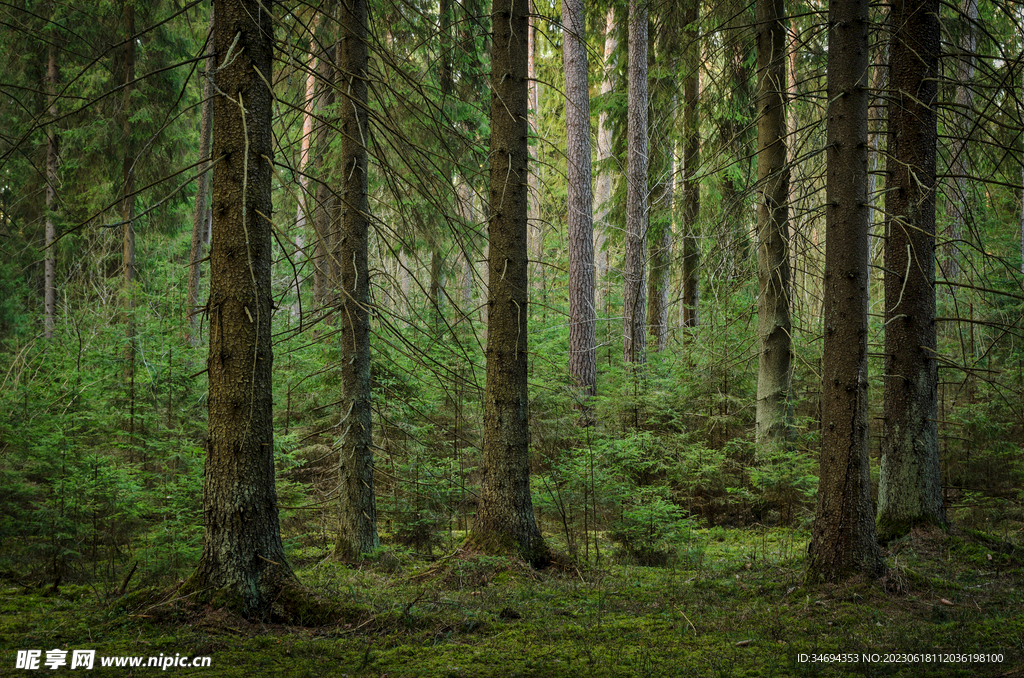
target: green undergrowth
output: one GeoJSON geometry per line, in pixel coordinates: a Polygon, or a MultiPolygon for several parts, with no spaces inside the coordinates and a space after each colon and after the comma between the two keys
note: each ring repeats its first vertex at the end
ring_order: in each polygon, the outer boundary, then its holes
{"type": "MultiPolygon", "coordinates": [[[[119,598],[88,586],[40,584],[5,575],[0,603],[0,675],[32,675],[14,668],[18,649],[95,649],[98,656],[210,656],[210,668],[168,668],[166,675],[240,676],[467,676],[817,676],[1024,675],[1024,556],[1007,542],[980,533],[921,531],[887,545],[888,574],[881,580],[810,587],[803,585],[807,532],[783,528],[718,529],[692,529],[690,557],[674,559],[664,567],[645,567],[612,561],[599,566],[559,563],[538,571],[515,559],[454,552],[429,560],[395,547],[354,569],[307,548],[292,555],[302,584],[340,610],[336,621],[316,628],[250,623],[223,610],[189,605],[156,589],[137,590],[119,598]],[[1003,662],[912,663],[884,660],[891,654],[1002,654],[1003,662]],[[847,663],[800,661],[800,655],[844,655],[847,663]]],[[[97,668],[94,675],[155,675],[157,668],[97,668]]]]}

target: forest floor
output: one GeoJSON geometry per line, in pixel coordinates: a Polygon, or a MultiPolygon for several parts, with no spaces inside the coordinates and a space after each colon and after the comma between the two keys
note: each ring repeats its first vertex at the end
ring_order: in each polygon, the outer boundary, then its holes
{"type": "MultiPolygon", "coordinates": [[[[281,676],[451,677],[574,676],[1019,676],[1024,678],[1024,554],[1001,539],[975,532],[923,530],[890,544],[885,552],[889,573],[879,581],[856,580],[840,585],[804,585],[807,533],[798,529],[756,528],[693,530],[688,547],[666,567],[654,568],[618,564],[534,570],[512,559],[454,554],[433,561],[400,551],[358,569],[339,565],[308,548],[292,555],[301,583],[334,600],[351,615],[329,626],[303,627],[249,623],[224,611],[170,603],[156,605],[137,595],[111,599],[95,586],[33,584],[6,579],[0,583],[0,676],[86,672],[45,667],[47,650],[65,650],[69,666],[73,650],[95,650],[94,676],[281,676]],[[176,657],[210,657],[208,668],[101,666],[116,657],[176,657]],[[42,650],[38,672],[16,669],[18,650],[42,650]]],[[[1019,533],[1003,535],[1020,544],[1019,533]]]]}

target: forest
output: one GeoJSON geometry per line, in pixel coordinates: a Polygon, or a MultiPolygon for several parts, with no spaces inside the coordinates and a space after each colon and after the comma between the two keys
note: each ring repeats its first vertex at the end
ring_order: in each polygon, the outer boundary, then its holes
{"type": "Polygon", "coordinates": [[[0,8],[0,294],[0,675],[86,670],[131,676],[163,671],[222,676],[1024,676],[1024,220],[1024,5],[1008,0],[351,0],[11,0],[0,8]]]}

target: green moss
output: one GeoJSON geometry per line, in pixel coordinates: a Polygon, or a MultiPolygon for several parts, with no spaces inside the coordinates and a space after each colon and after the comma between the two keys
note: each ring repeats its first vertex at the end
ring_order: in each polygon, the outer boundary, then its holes
{"type": "Polygon", "coordinates": [[[1024,622],[1018,612],[1024,604],[1020,569],[988,570],[982,585],[964,584],[985,544],[939,531],[917,533],[897,543],[887,564],[909,582],[900,595],[893,595],[879,582],[862,578],[839,584],[802,587],[804,534],[726,530],[698,571],[626,566],[572,570],[535,570],[513,556],[455,556],[440,563],[408,560],[409,572],[434,567],[433,576],[426,580],[370,564],[356,570],[325,561],[296,572],[303,586],[284,592],[279,603],[295,617],[288,623],[251,623],[223,609],[163,601],[170,589],[142,589],[107,605],[88,588],[68,587],[48,597],[36,588],[6,587],[0,596],[0,635],[6,648],[93,648],[103,655],[154,655],[182,652],[211,656],[214,665],[203,675],[245,678],[263,674],[288,678],[310,676],[440,676],[505,677],[718,676],[963,675],[1011,673],[1024,665],[1024,622]],[[889,652],[998,652],[1006,657],[1002,664],[929,666],[888,664],[815,666],[797,661],[798,653],[889,652]]]}

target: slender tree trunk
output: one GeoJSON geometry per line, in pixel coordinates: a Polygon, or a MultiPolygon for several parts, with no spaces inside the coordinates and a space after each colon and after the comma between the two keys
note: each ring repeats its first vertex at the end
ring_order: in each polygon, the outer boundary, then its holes
{"type": "Polygon", "coordinates": [[[314,172],[317,180],[313,218],[314,241],[313,246],[313,298],[314,306],[319,308],[331,303],[331,290],[335,290],[333,271],[332,232],[332,217],[335,212],[335,202],[333,181],[334,177],[329,171],[328,156],[332,135],[328,117],[333,121],[334,115],[332,110],[335,100],[335,80],[336,76],[333,31],[332,26],[321,26],[320,43],[324,46],[318,57],[316,73],[320,91],[317,106],[320,119],[316,122],[315,140],[314,172]]]}
{"type": "Polygon", "coordinates": [[[204,541],[201,561],[184,591],[212,591],[225,597],[223,602],[250,618],[267,619],[283,585],[294,576],[285,560],[280,533],[275,481],[272,408],[271,273],[273,258],[271,246],[272,94],[265,83],[272,82],[273,21],[271,0],[218,0],[215,4],[214,48],[216,52],[213,156],[222,159],[213,169],[213,231],[211,258],[208,450],[204,478],[204,541]]]}
{"type": "Polygon", "coordinates": [[[687,73],[683,81],[683,133],[684,137],[683,166],[684,173],[682,215],[682,324],[686,327],[694,327],[698,325],[700,247],[698,229],[698,222],[700,210],[700,186],[696,176],[700,163],[700,143],[698,114],[700,53],[698,25],[700,3],[695,0],[687,0],[683,13],[684,34],[683,39],[688,57],[686,61],[687,73]]]}
{"type": "MultiPolygon", "coordinates": [[[[186,308],[190,345],[197,346],[200,340],[198,307],[199,285],[204,246],[204,232],[206,228],[208,181],[208,163],[203,161],[199,168],[193,216],[193,226],[190,250],[190,260],[186,308]]],[[[201,160],[208,158],[210,154],[212,104],[213,90],[211,80],[213,64],[213,29],[214,11],[211,6],[206,55],[202,109],[200,127],[200,142],[199,155],[201,160]]]]}
{"type": "Polygon", "coordinates": [[[535,564],[547,563],[549,554],[534,517],[530,488],[527,365],[528,354],[527,239],[529,158],[527,140],[527,66],[528,0],[494,0],[492,6],[493,27],[491,92],[490,189],[489,212],[488,335],[481,483],[476,519],[467,543],[486,552],[512,552],[535,564]]]}
{"type": "MultiPolygon", "coordinates": [[[[656,223],[650,229],[654,240],[650,254],[650,273],[648,289],[648,326],[657,352],[667,349],[669,333],[669,286],[671,267],[672,235],[672,221],[674,190],[674,167],[671,155],[666,158],[665,145],[671,143],[671,137],[658,134],[656,138],[661,145],[660,152],[653,154],[660,167],[652,193],[650,210],[652,214],[651,221],[656,223]]],[[[660,114],[667,114],[664,109],[660,114]]]]}
{"type": "Polygon", "coordinates": [[[871,290],[871,280],[879,244],[883,239],[876,232],[876,213],[881,212],[876,207],[878,200],[877,180],[879,161],[881,154],[880,140],[882,135],[882,116],[885,111],[886,99],[884,92],[888,70],[888,50],[887,39],[883,37],[884,32],[879,31],[881,44],[877,45],[870,75],[871,102],[869,106],[868,135],[869,162],[868,185],[869,213],[869,294],[871,290]]]}
{"type": "Polygon", "coordinates": [[[757,130],[758,196],[758,319],[759,363],[756,411],[756,437],[759,449],[784,446],[789,436],[790,395],[792,380],[792,357],[790,304],[791,276],[789,260],[789,168],[787,160],[785,93],[786,89],[786,36],[783,0],[757,0],[758,116],[757,130]]]}
{"type": "MultiPolygon", "coordinates": [[[[543,248],[544,231],[540,211],[540,163],[536,163],[531,166],[528,183],[529,187],[528,207],[529,211],[529,255],[532,260],[530,271],[531,286],[535,296],[530,299],[537,302],[544,291],[543,248]]],[[[528,33],[528,57],[529,129],[531,136],[535,138],[539,137],[539,96],[540,84],[537,80],[536,65],[536,23],[537,19],[532,15],[537,12],[532,0],[529,0],[531,10],[528,33]]],[[[539,145],[532,151],[535,155],[540,153],[539,145]]]]}
{"type": "MultiPolygon", "coordinates": [[[[596,347],[594,293],[593,206],[591,179],[590,111],[584,11],[583,0],[563,0],[562,18],[564,26],[563,53],[565,77],[567,149],[567,192],[569,271],[569,370],[581,395],[585,397],[596,396],[596,347]]],[[[584,420],[590,422],[589,406],[583,403],[584,420]]]]}
{"type": "MultiPolygon", "coordinates": [[[[599,169],[594,200],[594,206],[596,210],[595,222],[595,243],[594,247],[596,260],[595,282],[596,308],[606,312],[606,292],[608,284],[608,254],[605,246],[608,230],[607,218],[611,196],[613,171],[605,166],[612,155],[612,131],[608,111],[602,111],[599,116],[597,143],[597,161],[599,169]]],[[[613,58],[618,45],[615,34],[614,7],[609,7],[606,17],[606,25],[604,47],[604,77],[601,87],[601,95],[606,97],[614,90],[614,71],[613,58]]]]}
{"type": "MultiPolygon", "coordinates": [[[[309,203],[309,178],[306,173],[310,163],[310,151],[313,140],[318,59],[315,52],[315,40],[311,39],[310,52],[310,63],[305,85],[305,96],[303,106],[303,120],[298,167],[300,184],[297,204],[295,230],[296,260],[303,259],[305,246],[306,226],[310,214],[309,203]]],[[[301,321],[301,279],[296,275],[293,285],[295,300],[291,310],[291,318],[301,321]]],[[[316,14],[311,21],[309,29],[312,38],[319,24],[320,15],[316,14]]]]}
{"type": "Polygon", "coordinates": [[[671,6],[661,7],[660,21],[656,21],[657,33],[648,35],[648,67],[661,73],[651,80],[649,115],[650,154],[649,179],[651,197],[647,221],[650,241],[650,273],[648,287],[648,326],[656,351],[667,349],[669,333],[669,285],[670,279],[674,189],[674,128],[676,102],[674,76],[678,68],[678,14],[671,6]]]}
{"type": "Polygon", "coordinates": [[[123,287],[125,315],[125,346],[124,350],[125,368],[124,377],[128,393],[128,415],[127,430],[130,445],[135,432],[136,408],[135,381],[135,363],[137,351],[137,335],[135,311],[136,301],[136,262],[134,221],[135,217],[135,146],[132,139],[131,102],[135,76],[136,54],[134,5],[126,4],[124,11],[125,32],[127,37],[124,48],[123,61],[124,92],[121,112],[122,134],[124,149],[122,160],[122,192],[121,214],[123,225],[123,287]]]}
{"type": "Polygon", "coordinates": [[[891,46],[886,209],[885,274],[885,350],[884,409],[881,469],[878,496],[878,531],[883,540],[902,536],[919,523],[945,524],[938,443],[938,389],[935,277],[935,213],[938,81],[940,48],[939,0],[894,0],[891,11],[893,34],[891,46]]]}
{"type": "Polygon", "coordinates": [[[838,581],[859,572],[875,577],[884,569],[876,540],[868,457],[867,290],[868,224],[867,183],[868,35],[869,25],[868,0],[833,0],[829,2],[827,169],[826,196],[826,263],[824,283],[824,342],[822,404],[823,423],[817,507],[808,552],[808,581],[838,581]]]}
{"type": "Polygon", "coordinates": [[[960,275],[960,244],[964,236],[964,228],[969,212],[969,181],[967,177],[971,170],[969,144],[974,122],[973,107],[973,83],[975,67],[974,62],[976,47],[976,24],[978,17],[978,0],[964,0],[962,14],[964,21],[964,32],[961,38],[961,47],[963,55],[957,63],[956,111],[955,118],[960,123],[950,143],[950,165],[949,172],[953,175],[954,189],[949,205],[952,217],[948,222],[943,272],[947,280],[956,281],[960,275]]]}
{"type": "MultiPolygon", "coordinates": [[[[58,157],[59,139],[55,123],[51,123],[47,130],[46,169],[45,221],[44,308],[44,338],[52,339],[55,326],[56,310],[56,259],[55,255],[56,229],[55,219],[58,157]]],[[[48,50],[47,71],[47,91],[49,102],[48,111],[50,118],[57,118],[56,96],[58,73],[55,47],[51,45],[48,50]]]]}
{"type": "Polygon", "coordinates": [[[630,0],[628,26],[628,100],[626,232],[624,310],[624,360],[628,363],[642,364],[646,362],[646,304],[645,273],[646,259],[648,168],[648,8],[646,0],[630,0]]]}
{"type": "Polygon", "coordinates": [[[337,319],[339,336],[342,421],[339,425],[340,443],[340,484],[341,512],[336,554],[342,560],[356,560],[380,546],[376,526],[372,436],[368,238],[369,212],[368,198],[367,113],[368,67],[367,0],[349,0],[340,4],[340,40],[338,50],[340,113],[339,125],[341,150],[339,160],[342,173],[342,196],[340,200],[339,264],[341,291],[337,319]]]}
{"type": "Polygon", "coordinates": [[[428,291],[429,301],[431,308],[431,320],[432,328],[436,336],[440,336],[442,330],[445,326],[444,317],[446,274],[445,258],[441,243],[436,242],[431,246],[430,255],[430,275],[428,291]]]}

